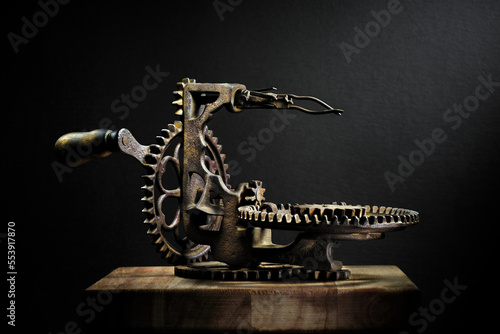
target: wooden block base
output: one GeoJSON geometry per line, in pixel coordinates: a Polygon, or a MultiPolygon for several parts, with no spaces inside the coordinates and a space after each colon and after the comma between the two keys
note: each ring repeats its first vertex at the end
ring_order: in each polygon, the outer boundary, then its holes
{"type": "Polygon", "coordinates": [[[420,291],[397,266],[345,266],[351,273],[351,278],[343,281],[321,282],[308,281],[266,282],[247,282],[213,281],[175,277],[173,267],[132,267],[118,268],[87,289],[85,294],[101,308],[94,319],[90,323],[89,332],[110,332],[142,333],[217,332],[238,333],[279,332],[345,332],[371,330],[395,330],[407,324],[409,314],[417,308],[420,301],[420,291]]]}

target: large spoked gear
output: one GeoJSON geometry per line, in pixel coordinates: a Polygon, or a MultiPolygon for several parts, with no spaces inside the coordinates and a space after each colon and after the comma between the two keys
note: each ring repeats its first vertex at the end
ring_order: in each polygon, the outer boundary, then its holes
{"type": "MultiPolygon", "coordinates": [[[[153,235],[153,241],[161,255],[169,264],[180,264],[200,262],[208,259],[211,246],[194,243],[185,235],[181,217],[180,203],[182,199],[182,193],[181,186],[182,180],[180,160],[182,152],[183,140],[182,132],[183,128],[182,122],[178,121],[161,130],[161,135],[156,137],[158,143],[148,146],[148,152],[144,157],[146,173],[143,177],[146,185],[141,188],[145,195],[141,200],[145,207],[142,211],[147,215],[144,223],[148,225],[148,234],[153,235]],[[177,200],[177,207],[173,218],[168,222],[164,210],[168,199],[177,200]],[[166,173],[169,163],[174,168],[177,180],[166,179],[166,173]],[[173,188],[167,185],[177,182],[177,186],[173,188]],[[173,151],[172,155],[168,154],[173,151]]],[[[229,175],[227,171],[227,167],[224,163],[225,156],[221,152],[222,146],[218,144],[218,140],[206,126],[203,132],[207,146],[205,154],[205,163],[208,170],[213,173],[221,176],[228,186],[229,175]]],[[[203,228],[209,230],[219,230],[221,222],[221,217],[209,216],[203,228]]]]}

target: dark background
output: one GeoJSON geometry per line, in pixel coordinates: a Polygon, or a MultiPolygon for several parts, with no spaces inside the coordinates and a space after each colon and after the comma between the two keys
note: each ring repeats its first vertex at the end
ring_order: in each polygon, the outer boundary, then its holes
{"type": "MultiPolygon", "coordinates": [[[[264,110],[247,111],[236,115],[222,109],[210,124],[229,159],[239,163],[230,180],[233,186],[252,179],[263,180],[267,199],[274,202],[375,204],[419,210],[422,224],[388,236],[383,240],[361,243],[343,242],[336,252],[344,264],[397,264],[423,292],[422,306],[435,305],[445,287],[444,279],[468,287],[427,325],[426,333],[452,332],[467,325],[484,326],[488,319],[484,313],[496,310],[496,241],[498,173],[500,86],[454,130],[443,118],[447,110],[474,94],[481,76],[500,82],[500,3],[492,1],[402,1],[389,24],[372,33],[369,44],[352,55],[349,64],[339,45],[344,42],[354,46],[355,27],[364,30],[366,24],[375,20],[370,11],[387,10],[387,1],[251,1],[236,1],[220,18],[212,1],[109,3],[72,1],[62,6],[16,54],[8,38],[4,39],[6,66],[3,124],[4,133],[3,164],[3,231],[10,220],[16,222],[16,329],[32,328],[34,333],[60,333],[69,321],[83,322],[75,309],[83,301],[82,291],[117,267],[164,265],[147,235],[141,208],[142,167],[129,157],[117,154],[63,174],[61,183],[52,167],[54,142],[64,133],[98,128],[102,119],[109,119],[113,128],[127,127],[143,145],[153,143],[163,127],[177,119],[171,101],[176,82],[187,76],[201,82],[238,82],[252,89],[276,86],[282,92],[316,96],[347,112],[342,116],[298,113],[251,162],[238,146],[268,126],[275,114],[264,110]],[[435,128],[442,128],[446,136],[403,183],[397,183],[392,192],[383,174],[387,171],[397,173],[400,155],[406,159],[418,148],[414,141],[428,139],[435,128]],[[125,117],[111,109],[112,102],[142,83],[148,65],[170,74],[125,117]]],[[[33,15],[42,9],[35,1],[7,5],[4,36],[11,32],[22,35],[23,16],[33,23],[33,15]]],[[[420,327],[408,325],[407,331],[415,334],[420,327]]]]}

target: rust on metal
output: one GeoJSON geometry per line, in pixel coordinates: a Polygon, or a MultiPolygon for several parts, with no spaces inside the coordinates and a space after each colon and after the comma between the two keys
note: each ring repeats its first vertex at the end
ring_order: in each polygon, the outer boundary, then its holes
{"type": "Polygon", "coordinates": [[[246,109],[260,108],[294,109],[311,114],[331,113],[341,115],[344,110],[333,108],[316,97],[273,93],[275,89],[249,90],[243,84],[219,83],[199,83],[191,79],[183,79],[174,90],[176,113],[182,119],[162,129],[155,144],[141,145],[126,128],[117,131],[97,130],[87,133],[72,133],[62,136],[55,144],[56,156],[60,162],[68,164],[68,154],[79,145],[86,145],[92,148],[92,154],[72,165],[77,166],[94,158],[106,157],[113,151],[119,151],[137,159],[145,169],[142,201],[144,205],[145,223],[156,247],[168,263],[180,265],[175,273],[185,277],[232,280],[263,279],[277,279],[294,273],[306,279],[348,279],[350,273],[343,268],[342,262],[333,259],[334,247],[339,240],[365,241],[383,238],[385,233],[402,230],[419,222],[419,215],[417,211],[383,206],[351,205],[344,203],[314,204],[277,204],[265,200],[262,180],[252,180],[233,188],[229,182],[230,177],[221,145],[207,125],[221,108],[225,107],[231,112],[239,113],[246,109]],[[299,232],[294,241],[286,245],[273,244],[272,234],[280,229],[299,232]],[[169,163],[174,167],[177,184],[175,188],[167,189],[163,179],[169,163]],[[177,201],[178,206],[174,215],[166,215],[164,203],[168,200],[177,201]],[[321,258],[312,270],[304,265],[308,260],[317,258],[319,253],[321,258]],[[302,100],[317,104],[317,109],[307,108],[301,105],[302,100]],[[198,263],[212,259],[219,262],[210,262],[198,263]],[[172,221],[167,221],[167,216],[173,216],[172,221]]]}

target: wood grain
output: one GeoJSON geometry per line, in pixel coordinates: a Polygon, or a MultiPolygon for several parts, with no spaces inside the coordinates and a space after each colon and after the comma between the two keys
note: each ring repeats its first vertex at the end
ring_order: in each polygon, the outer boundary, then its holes
{"type": "Polygon", "coordinates": [[[172,267],[140,267],[118,268],[85,290],[87,297],[96,299],[96,303],[102,302],[102,309],[90,328],[109,329],[140,333],[215,332],[244,333],[265,332],[307,332],[344,331],[397,328],[401,324],[407,324],[408,315],[415,310],[419,303],[420,291],[397,266],[344,266],[352,272],[350,280],[329,282],[305,282],[300,280],[289,282],[234,282],[210,281],[175,277],[172,267]]]}

